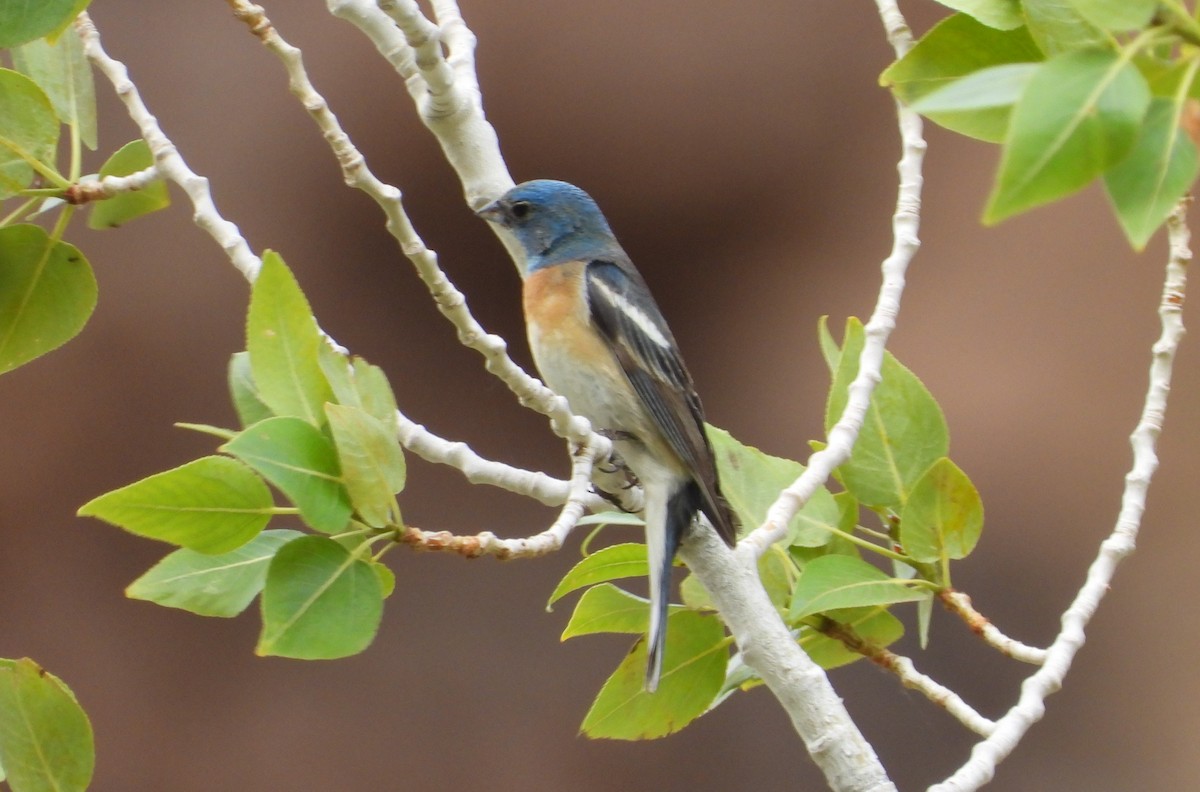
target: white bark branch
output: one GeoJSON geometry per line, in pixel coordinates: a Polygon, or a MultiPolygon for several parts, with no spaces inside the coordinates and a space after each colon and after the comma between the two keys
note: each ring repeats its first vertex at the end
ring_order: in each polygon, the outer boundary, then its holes
{"type": "Polygon", "coordinates": [[[918,670],[911,659],[864,640],[851,628],[830,620],[825,627],[818,628],[822,633],[843,643],[847,648],[864,656],[883,669],[897,676],[904,686],[919,692],[936,705],[944,709],[967,728],[983,736],[991,735],[996,723],[982,715],[956,693],[918,670]]]}
{"type": "MultiPolygon", "coordinates": [[[[533,498],[547,505],[560,505],[567,500],[568,482],[539,472],[524,470],[481,457],[465,443],[447,440],[431,432],[402,413],[398,413],[400,444],[427,461],[457,468],[472,484],[485,484],[533,498]]],[[[595,505],[599,506],[600,499],[597,495],[595,505]]]]}
{"type": "MultiPolygon", "coordinates": [[[[362,31],[405,80],[423,122],[432,131],[462,183],[467,204],[473,209],[480,208],[512,187],[514,183],[501,156],[496,132],[484,116],[473,64],[474,38],[461,22],[456,2],[438,2],[435,7],[445,26],[444,35],[454,78],[450,95],[439,93],[444,55],[436,47],[426,50],[433,60],[419,63],[405,35],[411,33],[419,37],[423,26],[415,21],[404,31],[371,0],[327,0],[327,6],[332,14],[352,23],[362,31]]],[[[396,11],[420,13],[412,4],[397,2],[396,11]]]]}
{"type": "Polygon", "coordinates": [[[917,670],[911,658],[894,654],[892,669],[904,686],[921,693],[932,702],[944,709],[967,728],[976,733],[986,737],[995,731],[996,722],[984,716],[968,704],[954,691],[937,682],[927,675],[917,670]]]}
{"type": "Polygon", "coordinates": [[[824,672],[801,648],[769,599],[757,572],[757,558],[752,545],[742,542],[732,551],[710,530],[693,532],[685,542],[679,554],[707,590],[718,612],[733,636],[747,665],[761,678],[789,715],[794,727],[831,788],[840,792],[881,792],[895,789],[874,751],[858,729],[824,672]]]}
{"type": "Polygon", "coordinates": [[[574,456],[571,477],[565,489],[566,501],[554,523],[543,532],[530,537],[500,538],[489,532],[463,536],[444,531],[428,532],[407,525],[396,539],[401,542],[421,549],[447,551],[471,557],[490,555],[503,559],[529,558],[549,554],[560,549],[587,507],[599,499],[591,492],[591,474],[598,452],[597,446],[591,445],[579,449],[574,456]]]}
{"type": "Polygon", "coordinates": [[[1127,475],[1119,513],[1113,532],[1101,545],[1099,554],[1088,571],[1085,583],[1062,618],[1062,629],[1048,650],[1044,665],[1023,682],[1018,703],[999,720],[993,733],[974,747],[969,760],[948,779],[929,788],[929,792],[966,792],[980,788],[993,777],[996,766],[1013,750],[1031,726],[1043,716],[1046,697],[1059,689],[1074,657],[1085,641],[1085,629],[1107,591],[1119,562],[1133,552],[1144,509],[1147,491],[1158,462],[1155,447],[1164,419],[1175,355],[1184,333],[1182,318],[1188,263],[1192,256],[1186,217],[1187,198],[1178,205],[1167,222],[1170,250],[1159,308],[1161,335],[1153,345],[1148,388],[1140,419],[1130,438],[1133,451],[1133,465],[1127,475]]]}
{"type": "Polygon", "coordinates": [[[156,118],[149,112],[123,64],[111,58],[103,49],[99,35],[88,14],[84,12],[76,19],[76,26],[88,58],[110,81],[155,158],[155,166],[162,177],[179,185],[187,195],[193,206],[193,220],[219,244],[234,265],[248,281],[253,282],[261,266],[261,260],[251,250],[236,225],[220,216],[213,202],[208,180],[190,169],[172,142],[162,131],[156,118]]]}
{"type": "MultiPolygon", "coordinates": [[[[765,522],[743,540],[753,545],[758,556],[786,536],[789,523],[817,489],[827,481],[837,467],[848,459],[865,417],[873,390],[880,380],[886,342],[895,325],[908,266],[918,250],[923,158],[926,149],[920,117],[897,102],[898,123],[902,141],[902,155],[898,164],[899,182],[897,202],[893,220],[893,249],[881,265],[882,283],[874,311],[865,328],[865,343],[860,356],[858,373],[849,387],[847,404],[841,416],[828,433],[826,447],[810,456],[805,472],[783,491],[768,511],[765,522]]],[[[911,34],[894,0],[876,0],[880,15],[897,56],[901,56],[912,47],[911,34]]]]}

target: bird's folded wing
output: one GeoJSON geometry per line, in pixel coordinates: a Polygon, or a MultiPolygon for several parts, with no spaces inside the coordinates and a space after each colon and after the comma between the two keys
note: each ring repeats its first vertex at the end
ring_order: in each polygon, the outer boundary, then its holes
{"type": "Polygon", "coordinates": [[[672,335],[642,278],[631,265],[619,260],[592,260],[586,267],[586,288],[592,320],[611,348],[635,391],[669,445],[689,469],[701,490],[704,503],[703,510],[724,540],[731,545],[736,541],[736,529],[727,504],[719,491],[712,449],[704,432],[702,409],[690,375],[686,369],[672,335]]]}

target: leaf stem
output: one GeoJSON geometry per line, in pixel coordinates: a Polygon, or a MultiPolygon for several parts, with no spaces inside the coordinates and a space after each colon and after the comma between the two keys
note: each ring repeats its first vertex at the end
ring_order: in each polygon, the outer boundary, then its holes
{"type": "Polygon", "coordinates": [[[47,180],[64,190],[70,186],[70,181],[57,172],[51,167],[34,156],[23,147],[8,137],[0,136],[0,148],[5,148],[25,162],[47,180]]]}
{"type": "MultiPolygon", "coordinates": [[[[1179,0],[1167,0],[1160,3],[1157,18],[1172,32],[1191,44],[1200,46],[1200,23],[1186,8],[1179,0]],[[1168,19],[1163,19],[1164,15],[1168,19]]],[[[1196,13],[1200,13],[1199,7],[1196,13]]]]}
{"type": "Polygon", "coordinates": [[[845,540],[883,556],[910,566],[914,566],[916,562],[908,556],[884,547],[833,526],[825,525],[826,530],[845,540]]]}
{"type": "Polygon", "coordinates": [[[76,207],[67,204],[57,219],[50,235],[52,245],[60,242],[65,234],[66,228],[76,209],[76,207]]]}
{"type": "MultiPolygon", "coordinates": [[[[0,219],[0,227],[6,227],[18,218],[26,213],[38,200],[40,196],[34,194],[6,216],[0,219]]],[[[61,191],[54,190],[57,193],[61,191]]]]}

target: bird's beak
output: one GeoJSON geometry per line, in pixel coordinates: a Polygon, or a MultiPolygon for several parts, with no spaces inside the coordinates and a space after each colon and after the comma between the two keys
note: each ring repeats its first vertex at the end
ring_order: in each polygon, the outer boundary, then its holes
{"type": "Polygon", "coordinates": [[[488,204],[476,211],[476,215],[487,221],[502,225],[506,225],[505,220],[505,213],[499,199],[488,204]]]}

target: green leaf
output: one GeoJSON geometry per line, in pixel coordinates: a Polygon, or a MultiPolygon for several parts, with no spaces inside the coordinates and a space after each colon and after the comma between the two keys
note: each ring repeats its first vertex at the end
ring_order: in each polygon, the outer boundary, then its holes
{"type": "Polygon", "coordinates": [[[7,774],[7,782],[14,792],[83,792],[92,778],[95,757],[93,733],[89,720],[70,689],[58,678],[28,659],[0,662],[0,760],[7,774]]]}
{"type": "Polygon", "coordinates": [[[1035,62],[995,66],[977,71],[924,96],[912,104],[911,109],[942,125],[973,137],[992,142],[1001,142],[1005,137],[1012,105],[1018,100],[1029,80],[1039,67],[1035,62]]]}
{"type": "MultiPolygon", "coordinates": [[[[768,510],[783,489],[792,484],[805,470],[799,462],[768,455],[753,447],[741,444],[726,431],[708,425],[708,435],[714,449],[723,492],[744,527],[758,526],[764,522],[768,510]]],[[[789,525],[788,543],[806,546],[822,546],[830,537],[828,527],[836,525],[838,511],[832,496],[826,488],[820,486],[789,525]]]]}
{"type": "Polygon", "coordinates": [[[565,595],[580,588],[611,580],[632,577],[645,577],[648,573],[646,546],[640,543],[624,543],[603,548],[583,558],[564,576],[552,594],[547,604],[548,608],[565,595]]]}
{"type": "Polygon", "coordinates": [[[260,478],[239,462],[223,457],[209,456],[152,476],[97,497],[80,508],[78,515],[96,517],[138,535],[179,545],[201,553],[214,554],[224,553],[243,545],[259,533],[270,519],[273,508],[270,492],[260,478]]]}
{"type": "Polygon", "coordinates": [[[60,127],[56,114],[49,98],[35,82],[19,72],[0,68],[0,199],[8,197],[29,186],[35,173],[30,160],[42,163],[52,170],[54,162],[60,127]]]}
{"type": "Polygon", "coordinates": [[[722,688],[728,657],[728,649],[722,625],[714,616],[688,611],[680,611],[669,616],[663,673],[657,692],[650,694],[644,690],[646,656],[645,641],[640,640],[605,683],[583,721],[582,730],[587,737],[630,740],[658,738],[679,730],[706,711],[722,688]]]}
{"type": "Polygon", "coordinates": [[[235,410],[244,429],[274,415],[262,400],[253,379],[248,352],[239,352],[232,355],[228,369],[228,383],[235,410]]]}
{"type": "Polygon", "coordinates": [[[1156,97],[1152,102],[1132,153],[1104,174],[1105,186],[1124,232],[1136,249],[1142,249],[1195,181],[1200,169],[1195,145],[1180,127],[1180,114],[1184,105],[1156,97]]]}
{"type": "Polygon", "coordinates": [[[1124,31],[1140,29],[1149,24],[1158,4],[1158,0],[1070,0],[1070,5],[1087,21],[1099,28],[1111,31],[1124,31]]]}
{"type": "Polygon", "coordinates": [[[51,34],[67,25],[87,6],[87,2],[80,2],[76,0],[0,0],[0,48],[10,48],[51,34]]]}
{"type": "Polygon", "coordinates": [[[964,558],[973,549],[979,538],[983,523],[983,507],[978,491],[963,471],[947,458],[942,458],[933,464],[914,486],[908,500],[901,511],[900,540],[907,555],[919,562],[931,563],[964,558]]]}
{"type": "Polygon", "coordinates": [[[828,327],[828,316],[824,315],[819,318],[818,327],[818,339],[823,358],[832,375],[836,370],[839,364],[841,352],[828,327]]]}
{"type": "Polygon", "coordinates": [[[278,254],[268,250],[264,255],[262,268],[253,286],[247,322],[247,344],[253,376],[260,398],[276,415],[300,417],[318,428],[324,421],[323,404],[332,400],[332,392],[319,364],[319,349],[324,343],[308,302],[292,274],[278,254]]]}
{"type": "MultiPolygon", "coordinates": [[[[882,73],[880,83],[891,88],[896,98],[910,106],[923,97],[976,72],[1000,65],[1039,62],[1044,56],[1024,28],[1005,31],[986,26],[965,14],[955,14],[937,24],[903,57],[882,73]]],[[[966,111],[942,112],[929,115],[931,120],[954,131],[988,140],[998,140],[1007,119],[1007,110],[992,107],[966,111]]]]}
{"type": "Polygon", "coordinates": [[[209,435],[214,436],[226,441],[231,439],[237,435],[237,431],[211,425],[191,422],[177,422],[173,425],[178,428],[186,429],[209,435]]]}
{"type": "Polygon", "coordinates": [[[381,598],[385,599],[391,596],[394,591],[396,583],[396,578],[394,572],[387,566],[383,563],[372,561],[370,567],[376,575],[379,581],[381,598]]]}
{"type": "Polygon", "coordinates": [[[1024,19],[1021,14],[1020,0],[937,0],[940,4],[969,15],[978,21],[990,27],[1002,30],[1012,30],[1024,26],[1024,19]]]}
{"type": "Polygon", "coordinates": [[[694,574],[688,574],[680,584],[680,595],[685,606],[692,610],[715,610],[715,606],[707,590],[694,574]]]}
{"type": "MultiPolygon", "coordinates": [[[[561,637],[563,641],[577,636],[601,633],[645,634],[649,626],[649,601],[625,591],[609,583],[600,583],[590,588],[581,596],[561,637]]],[[[681,606],[673,605],[668,607],[670,613],[682,610],[681,606]]]]}
{"type": "MultiPolygon", "coordinates": [[[[171,204],[166,182],[160,179],[139,190],[120,193],[102,201],[93,202],[88,221],[89,228],[100,230],[118,227],[138,217],[167,207],[171,204]]],[[[153,165],[153,157],[146,143],[139,139],[126,144],[109,158],[100,169],[99,177],[130,175],[153,165]]]]}
{"type": "Polygon", "coordinates": [[[331,385],[337,403],[347,406],[362,409],[379,421],[394,435],[397,430],[396,413],[396,402],[386,376],[381,369],[357,357],[350,359],[335,349],[327,342],[320,346],[319,359],[321,369],[331,385]]]}
{"type": "Polygon", "coordinates": [[[293,540],[280,548],[270,563],[261,600],[263,628],[255,653],[303,659],[333,659],[359,653],[371,643],[378,629],[382,613],[382,595],[380,579],[371,564],[355,557],[339,543],[326,537],[306,536],[293,540]]]}
{"type": "Polygon", "coordinates": [[[1067,53],[1048,62],[1034,75],[1014,109],[997,180],[985,211],[984,222],[991,224],[1018,213],[1075,192],[1129,153],[1151,100],[1148,86],[1136,68],[1113,52],[1090,50],[1067,53]]]}
{"type": "MultiPolygon", "coordinates": [[[[913,484],[933,462],[947,454],[949,441],[946,423],[940,407],[919,379],[892,356],[890,352],[885,352],[881,380],[874,390],[865,419],[849,460],[838,468],[843,485],[865,506],[879,508],[895,508],[902,504],[913,484]]],[[[857,319],[851,318],[847,322],[840,363],[831,388],[826,414],[827,432],[841,416],[847,403],[849,386],[858,373],[860,355],[865,342],[864,328],[857,319]]]]}
{"type": "Polygon", "coordinates": [[[374,417],[395,437],[398,430],[396,401],[385,373],[377,366],[371,365],[361,358],[355,357],[353,363],[355,386],[359,393],[362,409],[374,417]]]}
{"type": "Polygon", "coordinates": [[[82,143],[94,151],[97,147],[96,104],[92,71],[83,50],[81,39],[76,35],[65,35],[51,43],[45,39],[34,40],[12,50],[13,63],[16,69],[33,79],[47,95],[59,120],[63,123],[77,128],[82,143]]]}
{"type": "Polygon", "coordinates": [[[21,224],[0,229],[0,324],[0,373],[9,371],[64,344],[80,332],[94,309],[97,297],[96,282],[89,263],[75,247],[63,242],[53,242],[42,228],[32,225],[21,224]]]}
{"type": "Polygon", "coordinates": [[[930,627],[934,600],[932,596],[918,601],[917,606],[919,646],[923,650],[928,648],[930,627]]]}
{"type": "Polygon", "coordinates": [[[758,560],[759,577],[762,585],[772,603],[784,614],[788,611],[797,575],[797,567],[784,547],[777,543],[769,547],[758,560]]]}
{"type": "MultiPolygon", "coordinates": [[[[904,628],[901,621],[881,607],[868,607],[841,610],[836,612],[836,621],[852,628],[859,637],[879,647],[886,647],[904,635],[904,628]]],[[[839,640],[827,636],[811,628],[805,627],[798,642],[812,660],[824,669],[829,670],[863,659],[863,655],[849,649],[839,640]]],[[[927,597],[920,602],[930,602],[931,598],[927,597]]]]}
{"type": "Polygon", "coordinates": [[[352,511],[350,500],[342,481],[336,452],[328,439],[310,423],[295,417],[275,417],[258,422],[221,447],[221,451],[234,455],[253,468],[285,494],[298,509],[303,520],[315,529],[329,534],[346,528],[352,511]]]}
{"type": "Polygon", "coordinates": [[[1021,0],[1027,27],[1032,37],[1047,57],[1088,48],[1104,48],[1113,50],[1115,42],[1104,31],[1092,24],[1077,9],[1075,0],[1021,0]]]}
{"type": "Polygon", "coordinates": [[[807,563],[803,569],[796,587],[789,617],[794,621],[813,615],[837,609],[887,605],[921,599],[928,596],[928,590],[914,587],[905,581],[892,578],[876,567],[858,558],[840,555],[829,555],[816,558],[807,563]]]}
{"type": "Polygon", "coordinates": [[[318,364],[331,389],[337,404],[362,408],[361,398],[355,385],[352,364],[349,356],[336,349],[330,339],[323,339],[318,348],[318,364]]]}
{"type": "Polygon", "coordinates": [[[185,548],[172,552],[127,587],[125,593],[129,598],[153,602],[166,607],[179,608],[202,616],[231,617],[241,614],[262,589],[266,578],[268,565],[278,549],[287,542],[304,534],[290,530],[265,530],[249,542],[230,552],[217,555],[206,555],[185,548]]]}
{"type": "MultiPolygon", "coordinates": [[[[837,493],[834,497],[839,509],[839,519],[838,526],[842,533],[852,535],[856,533],[860,515],[860,508],[857,499],[849,492],[844,491],[837,493]]],[[[857,545],[842,536],[834,535],[824,549],[825,554],[839,554],[857,557],[861,557],[861,550],[857,545]]],[[[789,554],[795,559],[797,548],[792,547],[789,554]]]]}
{"type": "Polygon", "coordinates": [[[380,421],[358,408],[327,402],[325,410],[334,439],[343,479],[353,507],[364,523],[373,527],[384,527],[399,521],[399,513],[393,515],[394,495],[404,487],[406,473],[405,461],[397,439],[380,421]]]}

